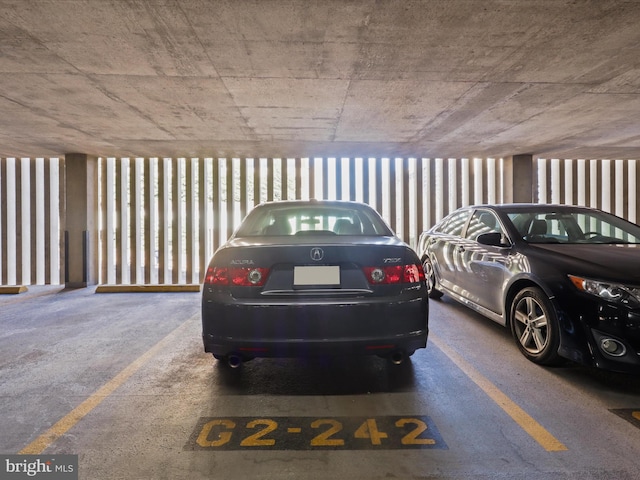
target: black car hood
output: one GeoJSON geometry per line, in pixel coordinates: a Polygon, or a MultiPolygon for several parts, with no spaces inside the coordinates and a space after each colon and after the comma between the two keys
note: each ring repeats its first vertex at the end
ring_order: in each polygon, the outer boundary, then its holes
{"type": "Polygon", "coordinates": [[[600,279],[607,279],[640,284],[640,245],[618,244],[536,244],[530,246],[533,250],[550,252],[559,259],[563,258],[575,270],[575,274],[587,276],[591,275],[600,279]]]}

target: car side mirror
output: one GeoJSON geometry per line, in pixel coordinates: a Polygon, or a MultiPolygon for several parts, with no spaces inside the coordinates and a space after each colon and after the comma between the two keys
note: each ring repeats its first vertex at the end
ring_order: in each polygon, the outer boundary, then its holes
{"type": "Polygon", "coordinates": [[[510,242],[507,240],[506,236],[499,232],[491,232],[485,233],[479,235],[476,240],[479,244],[497,247],[507,247],[511,246],[510,242]]]}

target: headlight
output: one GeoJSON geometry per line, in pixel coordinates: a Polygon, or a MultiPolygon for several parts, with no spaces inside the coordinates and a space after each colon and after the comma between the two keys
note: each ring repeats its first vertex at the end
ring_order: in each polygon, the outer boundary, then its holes
{"type": "Polygon", "coordinates": [[[568,275],[570,280],[579,290],[593,295],[610,302],[621,304],[630,308],[640,308],[640,287],[637,287],[594,280],[578,276],[568,275]]]}

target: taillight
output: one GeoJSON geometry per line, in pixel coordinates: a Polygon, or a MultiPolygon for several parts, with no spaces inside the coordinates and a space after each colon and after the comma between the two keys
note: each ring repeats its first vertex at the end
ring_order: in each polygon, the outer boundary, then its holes
{"type": "Polygon", "coordinates": [[[206,273],[204,283],[211,285],[228,285],[228,269],[224,267],[209,267],[206,273]]]}
{"type": "Polygon", "coordinates": [[[363,270],[369,283],[374,285],[408,283],[417,283],[425,279],[422,266],[418,264],[378,267],[364,267],[363,270]]]}
{"type": "Polygon", "coordinates": [[[244,267],[240,268],[216,267],[209,267],[206,274],[204,283],[207,284],[221,286],[263,286],[266,280],[269,270],[266,268],[244,267]]]}
{"type": "Polygon", "coordinates": [[[366,267],[363,269],[367,278],[367,281],[371,284],[389,284],[400,283],[402,276],[402,266],[388,266],[384,267],[366,267]]]}
{"type": "Polygon", "coordinates": [[[404,283],[417,283],[425,280],[424,271],[422,265],[412,264],[414,265],[406,265],[404,268],[404,283]]]}

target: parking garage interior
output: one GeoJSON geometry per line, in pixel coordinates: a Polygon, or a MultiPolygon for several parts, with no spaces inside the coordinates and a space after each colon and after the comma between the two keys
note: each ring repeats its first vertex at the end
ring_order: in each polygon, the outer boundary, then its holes
{"type": "Polygon", "coordinates": [[[207,260],[255,204],[273,199],[323,198],[362,201],[375,207],[399,236],[414,248],[418,235],[455,208],[471,204],[520,202],[577,204],[600,208],[637,223],[640,137],[634,120],[640,111],[640,77],[638,63],[640,3],[634,0],[502,0],[344,1],[0,0],[0,294],[0,400],[4,414],[0,430],[0,455],[68,458],[79,478],[249,478],[636,479],[639,474],[640,383],[633,377],[570,365],[543,369],[519,357],[506,330],[445,298],[431,303],[429,347],[398,368],[378,359],[260,359],[229,372],[202,351],[199,328],[199,287],[207,260]],[[400,436],[397,422],[415,427],[416,437],[400,436]]]}

